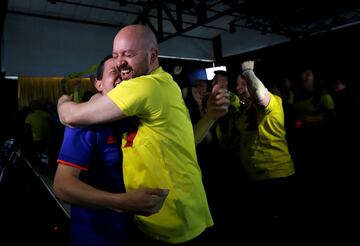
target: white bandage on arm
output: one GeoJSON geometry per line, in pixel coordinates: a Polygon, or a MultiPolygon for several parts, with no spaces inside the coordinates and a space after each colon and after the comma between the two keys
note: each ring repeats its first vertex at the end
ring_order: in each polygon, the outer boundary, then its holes
{"type": "Polygon", "coordinates": [[[253,100],[257,103],[259,103],[265,106],[267,106],[269,99],[268,91],[264,85],[257,77],[252,69],[245,69],[242,74],[246,81],[249,92],[253,100]]]}

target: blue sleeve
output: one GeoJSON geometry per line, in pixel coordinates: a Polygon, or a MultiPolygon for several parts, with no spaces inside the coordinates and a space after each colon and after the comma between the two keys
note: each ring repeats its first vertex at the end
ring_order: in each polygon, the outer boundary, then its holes
{"type": "Polygon", "coordinates": [[[82,128],[70,128],[66,127],[64,132],[64,136],[61,148],[59,154],[58,159],[58,163],[66,164],[72,166],[76,166],[81,167],[87,169],[90,164],[92,157],[94,147],[94,143],[96,139],[94,134],[90,127],[82,128]]]}

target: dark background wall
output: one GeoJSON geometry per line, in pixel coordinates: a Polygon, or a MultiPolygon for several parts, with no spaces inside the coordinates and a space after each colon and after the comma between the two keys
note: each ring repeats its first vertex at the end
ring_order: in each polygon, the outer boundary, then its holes
{"type": "Polygon", "coordinates": [[[13,126],[13,120],[17,112],[17,80],[10,80],[2,78],[0,80],[1,93],[0,100],[0,113],[2,117],[1,116],[0,125],[0,139],[1,141],[3,137],[8,137],[12,135],[14,133],[12,132],[13,126]]]}

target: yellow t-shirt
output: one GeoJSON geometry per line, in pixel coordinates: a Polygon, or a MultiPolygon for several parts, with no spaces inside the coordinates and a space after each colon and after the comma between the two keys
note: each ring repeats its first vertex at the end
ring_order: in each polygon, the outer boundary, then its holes
{"type": "Polygon", "coordinates": [[[330,95],[325,93],[321,96],[319,104],[316,107],[313,103],[313,97],[308,98],[308,99],[297,101],[299,102],[294,103],[294,110],[296,119],[301,121],[306,124],[318,123],[323,121],[325,116],[325,111],[328,110],[334,110],[335,106],[333,101],[330,95]]]}
{"type": "Polygon", "coordinates": [[[179,87],[169,74],[164,72],[160,66],[150,74],[142,76],[123,82],[107,94],[112,101],[123,111],[126,116],[138,116],[140,123],[131,145],[124,138],[123,145],[123,153],[124,157],[123,164],[124,181],[127,191],[142,187],[168,188],[170,191],[160,212],[148,217],[136,216],[135,221],[141,230],[153,238],[172,243],[178,243],[187,241],[197,236],[213,223],[202,181],[201,171],[197,162],[192,124],[179,87]]]}
{"type": "Polygon", "coordinates": [[[49,141],[51,138],[51,118],[50,114],[42,110],[37,109],[26,117],[25,124],[27,124],[31,125],[31,129],[33,141],[49,141]]]}
{"type": "Polygon", "coordinates": [[[273,178],[287,177],[294,174],[294,165],[288,149],[287,141],[285,137],[284,118],[284,114],[282,106],[282,101],[280,97],[270,93],[270,101],[267,107],[260,109],[253,104],[239,115],[236,126],[240,134],[240,154],[241,162],[249,179],[254,180],[265,180],[273,178]]]}

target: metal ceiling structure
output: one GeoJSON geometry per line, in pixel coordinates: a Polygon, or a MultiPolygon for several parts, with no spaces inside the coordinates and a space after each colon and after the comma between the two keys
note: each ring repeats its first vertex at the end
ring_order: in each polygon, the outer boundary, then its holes
{"type": "Polygon", "coordinates": [[[120,27],[133,23],[141,23],[149,26],[155,33],[160,43],[178,36],[197,39],[213,40],[224,32],[239,32],[243,28],[259,31],[263,34],[276,34],[291,38],[298,38],[323,32],[327,32],[343,27],[360,23],[360,2],[351,0],[334,1],[320,0],[294,0],[290,1],[278,0],[269,1],[265,0],[170,0],[166,1],[156,0],[8,0],[7,13],[40,17],[43,18],[105,26],[120,27]]]}
{"type": "Polygon", "coordinates": [[[291,38],[299,38],[323,32],[327,32],[350,25],[352,25],[360,22],[360,6],[359,2],[346,0],[338,1],[317,0],[319,1],[304,0],[282,1],[277,0],[269,1],[253,0],[246,2],[239,14],[242,16],[232,21],[230,25],[248,28],[260,31],[262,34],[273,33],[285,36],[291,38]]]}

